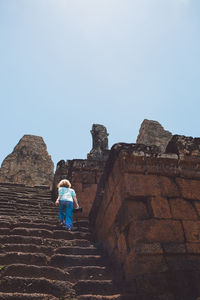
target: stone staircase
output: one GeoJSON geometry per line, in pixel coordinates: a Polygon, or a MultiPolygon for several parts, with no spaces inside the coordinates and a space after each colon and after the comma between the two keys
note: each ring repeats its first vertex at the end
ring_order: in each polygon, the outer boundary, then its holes
{"type": "Polygon", "coordinates": [[[73,300],[77,299],[81,300],[132,299],[136,299],[127,295],[121,295],[119,289],[112,281],[112,271],[108,266],[106,257],[102,255],[92,242],[91,235],[88,228],[88,220],[84,219],[78,221],[74,223],[75,227],[73,232],[68,232],[58,225],[57,209],[51,201],[51,194],[48,188],[42,187],[26,187],[22,185],[6,184],[0,184],[0,300],[23,300],[27,299],[36,300],[73,300]]]}

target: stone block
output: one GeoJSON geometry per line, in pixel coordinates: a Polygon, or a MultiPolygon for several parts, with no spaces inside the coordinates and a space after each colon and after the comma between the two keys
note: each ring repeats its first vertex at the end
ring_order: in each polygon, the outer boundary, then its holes
{"type": "Polygon", "coordinates": [[[187,243],[188,242],[200,242],[200,221],[183,221],[183,225],[185,233],[187,243]]]}
{"type": "Polygon", "coordinates": [[[120,184],[120,182],[122,182],[124,180],[123,175],[123,173],[124,175],[123,170],[120,165],[120,159],[119,159],[115,160],[115,161],[112,168],[112,174],[109,175],[112,176],[115,186],[116,185],[120,184]]]}
{"type": "Polygon", "coordinates": [[[104,192],[105,198],[104,196],[104,201],[106,204],[107,205],[112,197],[114,193],[116,186],[112,176],[111,174],[108,178],[106,186],[104,192]]]}
{"type": "Polygon", "coordinates": [[[135,278],[137,276],[141,275],[154,273],[158,272],[161,273],[167,271],[168,269],[163,256],[161,255],[140,256],[136,255],[135,251],[133,248],[132,251],[126,256],[123,268],[125,273],[125,277],[128,281],[135,278]]]}
{"type": "Polygon", "coordinates": [[[127,244],[126,239],[124,234],[123,233],[119,235],[117,242],[117,246],[119,254],[121,257],[125,257],[127,254],[127,244]]]}
{"type": "Polygon", "coordinates": [[[200,216],[200,202],[198,201],[194,201],[194,203],[198,216],[200,216]]]}
{"type": "Polygon", "coordinates": [[[117,262],[118,266],[122,266],[124,262],[124,260],[128,252],[126,238],[124,233],[117,233],[119,234],[117,238],[117,234],[113,234],[113,236],[116,236],[116,239],[115,244],[113,249],[114,249],[112,256],[114,257],[115,262],[117,262]]]}
{"type": "Polygon", "coordinates": [[[169,283],[167,277],[165,273],[161,273],[155,274],[156,273],[152,274],[146,274],[142,276],[137,276],[136,279],[137,289],[139,293],[145,293],[146,295],[153,294],[158,296],[153,299],[159,300],[163,299],[164,300],[171,300],[175,298],[170,298],[168,294],[166,298],[163,298],[160,296],[157,295],[162,295],[165,293],[169,292],[169,283]]]}
{"type": "Polygon", "coordinates": [[[192,180],[180,178],[176,178],[177,185],[178,185],[181,192],[182,197],[188,199],[196,200],[200,200],[200,180],[192,180]]]}
{"type": "Polygon", "coordinates": [[[76,170],[78,171],[73,171],[72,174],[71,180],[73,183],[78,182],[80,182],[84,184],[95,184],[96,182],[95,170],[94,172],[92,171],[88,171],[76,170]]]}
{"type": "Polygon", "coordinates": [[[134,220],[141,220],[149,218],[149,214],[148,212],[146,203],[142,201],[135,201],[134,198],[131,198],[127,199],[122,199],[122,205],[117,216],[116,223],[116,224],[122,232],[125,229],[128,224],[134,220]]]}
{"type": "Polygon", "coordinates": [[[190,254],[200,254],[200,242],[198,243],[187,243],[186,246],[187,252],[190,254]]]}
{"type": "Polygon", "coordinates": [[[183,270],[173,271],[169,273],[169,282],[170,288],[174,295],[176,300],[198,300],[196,299],[199,294],[199,272],[197,272],[193,270],[189,270],[185,271],[183,270]]]}
{"type": "Polygon", "coordinates": [[[200,256],[198,255],[181,254],[183,255],[178,254],[180,255],[165,255],[165,257],[169,270],[173,272],[176,271],[191,271],[200,270],[200,256]]]}
{"type": "Polygon", "coordinates": [[[130,228],[128,234],[128,244],[131,250],[134,247],[136,242],[156,242],[165,243],[176,242],[176,243],[180,242],[184,242],[184,238],[182,226],[180,222],[179,221],[171,220],[161,220],[149,219],[151,220],[138,221],[134,221],[131,223],[130,228]]]}
{"type": "Polygon", "coordinates": [[[74,185],[72,187],[75,191],[77,195],[77,197],[81,196],[82,190],[83,190],[83,186],[82,183],[77,182],[72,184],[74,185]]]}
{"type": "Polygon", "coordinates": [[[98,184],[100,181],[101,177],[103,173],[102,171],[100,172],[97,171],[96,174],[96,183],[98,184]]]}
{"type": "Polygon", "coordinates": [[[190,201],[186,201],[186,200],[179,198],[175,198],[177,199],[171,199],[170,202],[171,209],[173,218],[177,219],[190,220],[197,220],[198,218],[197,214],[195,210],[195,209],[190,201]]]}
{"type": "Polygon", "coordinates": [[[138,254],[145,255],[162,254],[163,254],[163,250],[160,243],[137,243],[135,247],[136,249],[136,253],[138,254]]]}
{"type": "Polygon", "coordinates": [[[96,194],[97,188],[97,184],[91,184],[84,188],[83,187],[79,200],[80,198],[79,204],[83,209],[83,211],[82,216],[85,217],[87,216],[88,218],[94,199],[96,194]]]}
{"type": "Polygon", "coordinates": [[[135,174],[130,174],[126,173],[124,176],[124,185],[125,195],[126,197],[135,196],[147,196],[145,197],[153,196],[174,197],[178,197],[179,193],[178,189],[176,185],[170,178],[162,176],[151,175],[135,174]]]}
{"type": "Polygon", "coordinates": [[[110,200],[107,207],[103,210],[100,208],[97,218],[96,223],[96,227],[99,233],[99,238],[101,239],[105,238],[104,237],[109,231],[111,227],[114,223],[117,215],[122,204],[122,199],[121,195],[120,188],[118,185],[115,190],[115,192],[113,196],[110,200]]]}
{"type": "Polygon", "coordinates": [[[186,253],[186,247],[184,243],[169,243],[167,244],[162,244],[162,246],[164,250],[165,253],[172,254],[186,253]]]}
{"type": "Polygon", "coordinates": [[[105,249],[109,256],[111,256],[117,244],[116,236],[114,234],[110,233],[106,238],[105,242],[104,240],[105,244],[103,245],[105,245],[105,249]]]}
{"type": "Polygon", "coordinates": [[[180,271],[188,270],[188,271],[192,269],[192,265],[191,267],[188,261],[187,255],[186,253],[181,255],[180,254],[174,255],[165,255],[165,260],[166,258],[167,265],[170,271],[180,271]]]}
{"type": "Polygon", "coordinates": [[[167,199],[163,197],[158,196],[156,197],[152,197],[150,201],[151,205],[152,212],[154,217],[157,218],[171,218],[171,214],[169,204],[167,199]]]}

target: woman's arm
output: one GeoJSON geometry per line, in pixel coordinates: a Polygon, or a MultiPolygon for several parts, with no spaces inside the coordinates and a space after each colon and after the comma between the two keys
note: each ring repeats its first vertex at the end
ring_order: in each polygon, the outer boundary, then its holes
{"type": "Polygon", "coordinates": [[[78,200],[77,200],[76,196],[73,196],[73,199],[75,203],[77,209],[78,208],[79,208],[78,200]]]}
{"type": "Polygon", "coordinates": [[[56,199],[55,205],[58,206],[59,205],[59,201],[61,197],[62,196],[58,196],[57,201],[56,199]]]}

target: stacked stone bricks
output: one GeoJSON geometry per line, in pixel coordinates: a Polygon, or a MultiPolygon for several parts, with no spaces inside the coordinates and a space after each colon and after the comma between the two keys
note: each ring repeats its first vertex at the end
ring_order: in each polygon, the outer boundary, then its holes
{"type": "Polygon", "coordinates": [[[194,156],[191,151],[184,154],[182,150],[182,144],[187,144],[187,137],[177,137],[172,140],[171,149],[176,149],[175,153],[160,154],[158,147],[132,144],[117,144],[112,147],[110,156],[106,166],[90,216],[91,224],[96,238],[106,250],[116,265],[119,273],[125,281],[130,283],[133,293],[139,295],[139,299],[173,299],[194,300],[200,295],[199,281],[200,271],[200,154],[197,150],[200,144],[197,140],[193,140],[193,146],[189,149],[196,149],[194,156]]]}
{"type": "Polygon", "coordinates": [[[105,162],[101,161],[85,160],[78,159],[74,160],[70,160],[65,162],[64,160],[60,161],[57,165],[56,172],[54,177],[53,192],[53,197],[55,201],[57,194],[57,185],[59,181],[66,178],[69,179],[72,184],[72,188],[75,190],[78,199],[79,205],[83,208],[82,217],[88,217],[90,211],[96,194],[98,184],[100,180],[101,175],[102,175],[105,164],[105,162]]]}

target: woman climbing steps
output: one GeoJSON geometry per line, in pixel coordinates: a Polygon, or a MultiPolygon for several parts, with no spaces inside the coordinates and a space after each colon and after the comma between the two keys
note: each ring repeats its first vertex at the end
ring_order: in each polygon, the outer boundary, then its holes
{"type": "Polygon", "coordinates": [[[75,202],[75,208],[79,208],[79,205],[77,200],[75,191],[71,188],[71,184],[68,179],[64,179],[60,181],[58,185],[58,197],[55,203],[57,207],[58,205],[59,207],[59,218],[60,224],[66,225],[65,226],[67,231],[71,231],[73,228],[73,202],[75,202]]]}

